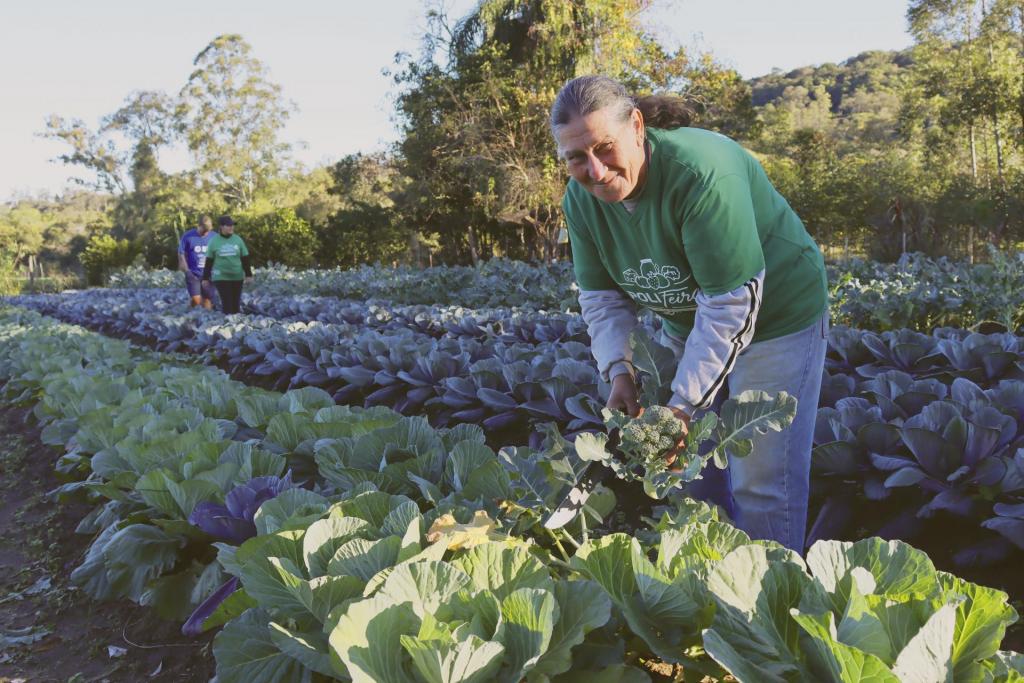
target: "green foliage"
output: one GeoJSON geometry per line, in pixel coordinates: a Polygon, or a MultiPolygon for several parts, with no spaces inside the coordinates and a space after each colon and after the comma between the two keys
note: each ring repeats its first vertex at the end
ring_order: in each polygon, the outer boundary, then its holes
{"type": "Polygon", "coordinates": [[[42,213],[36,208],[30,205],[20,204],[12,208],[0,207],[0,250],[12,256],[15,263],[19,263],[28,256],[37,254],[42,246],[45,224],[42,213]]]}
{"type": "Polygon", "coordinates": [[[295,268],[311,267],[314,263],[319,249],[317,237],[307,222],[298,216],[290,207],[256,215],[244,214],[237,216],[237,233],[244,239],[252,257],[254,265],[265,265],[272,262],[295,268]]]}
{"type": "Polygon", "coordinates": [[[267,80],[267,68],[252,53],[251,46],[238,34],[226,34],[214,38],[194,59],[195,68],[181,92],[175,115],[184,135],[184,139],[196,162],[196,173],[202,183],[220,193],[228,203],[244,208],[249,206],[266,183],[280,171],[289,148],[277,138],[290,114],[290,109],[281,97],[281,87],[267,80]]]}
{"type": "Polygon", "coordinates": [[[395,209],[394,197],[399,196],[409,182],[399,174],[394,160],[383,156],[368,156],[358,154],[346,156],[329,169],[333,182],[329,192],[338,208],[321,223],[317,230],[321,245],[320,262],[329,265],[356,265],[375,262],[388,263],[403,259],[411,249],[414,258],[420,266],[427,255],[421,252],[416,231],[404,223],[395,209]]]}
{"type": "Polygon", "coordinates": [[[554,95],[564,82],[579,74],[599,72],[622,78],[639,91],[665,86],[682,71],[679,58],[666,53],[641,24],[638,15],[649,3],[596,0],[580,4],[532,0],[526,3],[503,0],[487,0],[458,22],[450,22],[443,13],[432,12],[422,57],[402,57],[395,80],[402,90],[396,101],[405,136],[400,144],[404,173],[411,182],[398,201],[398,208],[409,224],[440,235],[443,258],[465,262],[467,253],[472,261],[497,250],[526,257],[550,259],[555,253],[561,220],[559,207],[566,177],[551,142],[546,118],[554,95]]]}
{"type": "Polygon", "coordinates": [[[117,239],[107,234],[91,236],[85,249],[79,257],[82,264],[85,269],[88,283],[94,285],[102,285],[113,270],[131,265],[138,254],[136,247],[126,239],[117,239]]]}
{"type": "Polygon", "coordinates": [[[725,401],[718,416],[710,412],[689,424],[688,430],[664,404],[671,393],[669,384],[674,357],[669,350],[654,342],[646,332],[638,330],[631,334],[630,344],[634,353],[633,362],[641,377],[643,414],[635,419],[621,412],[604,409],[601,413],[608,434],[586,433],[578,435],[573,446],[581,460],[598,462],[611,469],[621,480],[642,482],[646,494],[653,498],[663,498],[687,482],[695,480],[710,460],[721,469],[727,468],[729,457],[745,457],[751,453],[754,435],[771,431],[780,431],[791,423],[796,413],[796,399],[783,392],[773,397],[762,391],[747,391],[725,401]],[[674,449],[685,433],[686,441],[671,465],[665,459],[667,452],[674,449]],[[713,448],[701,449],[709,440],[713,442],[713,448]]]}
{"type": "Polygon", "coordinates": [[[20,290],[17,271],[14,256],[5,251],[0,250],[0,296],[5,296],[19,294],[20,290]]]}

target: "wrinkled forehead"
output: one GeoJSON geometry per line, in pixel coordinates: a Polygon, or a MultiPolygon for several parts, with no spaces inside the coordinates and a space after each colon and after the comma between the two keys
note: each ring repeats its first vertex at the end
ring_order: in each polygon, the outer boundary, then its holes
{"type": "Polygon", "coordinates": [[[630,121],[618,121],[610,109],[604,108],[586,115],[573,117],[570,121],[556,129],[555,136],[559,157],[565,157],[573,153],[589,150],[601,144],[609,142],[614,142],[626,132],[630,121]]]}

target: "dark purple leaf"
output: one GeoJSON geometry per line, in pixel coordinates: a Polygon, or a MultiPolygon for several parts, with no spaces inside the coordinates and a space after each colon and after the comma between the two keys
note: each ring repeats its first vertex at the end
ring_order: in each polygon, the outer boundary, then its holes
{"type": "Polygon", "coordinates": [[[484,431],[496,431],[513,427],[523,422],[524,418],[522,415],[512,412],[506,412],[486,418],[483,422],[484,431]]]}
{"type": "Polygon", "coordinates": [[[1024,519],[1006,516],[1008,517],[997,517],[991,518],[981,523],[983,527],[997,532],[1019,548],[1024,549],[1024,519]]]}
{"type": "Polygon", "coordinates": [[[216,539],[237,545],[256,535],[256,529],[253,522],[232,514],[225,505],[209,502],[200,502],[193,510],[189,517],[189,523],[199,528],[216,539]]]}
{"type": "Polygon", "coordinates": [[[227,581],[198,606],[182,627],[181,631],[183,635],[190,637],[197,637],[203,633],[203,624],[227,598],[237,590],[239,582],[238,577],[233,577],[227,581]]]}

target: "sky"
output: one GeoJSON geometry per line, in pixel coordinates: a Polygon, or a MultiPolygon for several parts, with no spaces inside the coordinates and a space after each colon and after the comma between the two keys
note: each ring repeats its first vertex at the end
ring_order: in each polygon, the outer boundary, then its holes
{"type": "MultiPolygon", "coordinates": [[[[287,141],[301,144],[294,157],[308,166],[335,161],[349,153],[381,150],[397,138],[391,94],[395,88],[383,71],[393,65],[396,52],[418,52],[425,25],[425,0],[179,0],[157,3],[144,0],[49,0],[45,2],[3,1],[0,13],[0,200],[64,190],[75,170],[52,160],[67,149],[62,143],[38,137],[49,114],[81,119],[94,129],[102,116],[115,111],[132,91],[157,89],[173,95],[186,83],[195,56],[218,34],[239,33],[252,45],[254,55],[267,65],[271,79],[283,87],[283,95],[298,107],[282,135],[287,141]]],[[[667,45],[704,48],[748,78],[800,66],[840,61],[864,51],[902,49],[912,44],[906,28],[904,0],[663,0],[645,15],[645,24],[667,45]]],[[[189,162],[184,151],[171,151],[160,158],[165,170],[178,170],[189,162]]],[[[474,0],[445,0],[450,16],[461,17],[476,4],[474,0]]]]}

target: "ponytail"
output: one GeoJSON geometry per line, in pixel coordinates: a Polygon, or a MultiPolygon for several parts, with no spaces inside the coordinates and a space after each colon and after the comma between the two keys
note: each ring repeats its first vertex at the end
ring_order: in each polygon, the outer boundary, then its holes
{"type": "Polygon", "coordinates": [[[651,95],[647,96],[634,98],[636,107],[641,112],[645,125],[649,127],[668,130],[690,126],[693,116],[693,110],[683,98],[674,96],[662,95],[651,95]]]}

